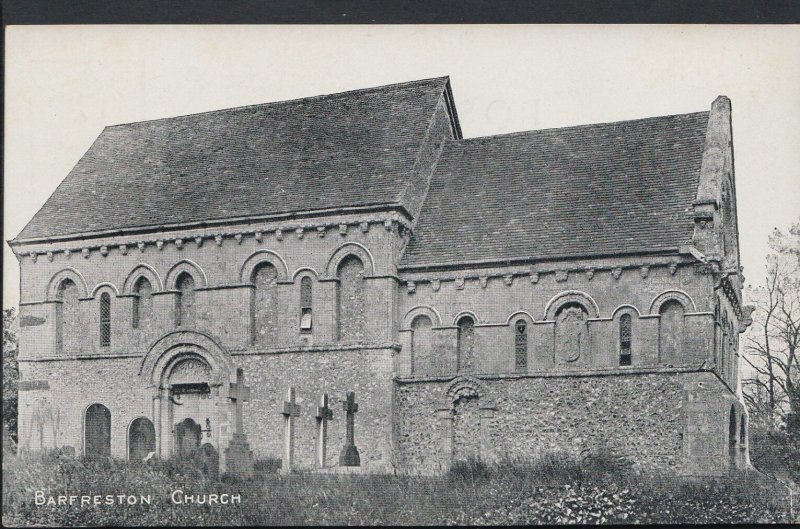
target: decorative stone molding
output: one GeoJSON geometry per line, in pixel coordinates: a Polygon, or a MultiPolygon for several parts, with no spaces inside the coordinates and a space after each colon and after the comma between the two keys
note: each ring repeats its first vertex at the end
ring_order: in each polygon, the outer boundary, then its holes
{"type": "Polygon", "coordinates": [[[241,233],[236,233],[234,236],[235,241],[236,239],[237,244],[241,244],[243,239],[243,234],[241,233]]]}
{"type": "Polygon", "coordinates": [[[566,282],[568,278],[568,271],[564,270],[557,270],[555,273],[555,278],[557,282],[566,282]]]}
{"type": "Polygon", "coordinates": [[[533,284],[537,284],[539,280],[539,275],[537,272],[533,271],[531,271],[530,274],[530,282],[533,284]]]}
{"type": "Polygon", "coordinates": [[[51,301],[57,299],[58,289],[62,281],[68,278],[76,284],[80,290],[80,297],[84,298],[88,297],[88,286],[86,281],[82,274],[77,270],[70,267],[61,270],[52,276],[48,284],[46,292],[46,300],[51,301]]]}
{"type": "Polygon", "coordinates": [[[375,263],[373,255],[367,247],[362,244],[355,242],[347,242],[338,247],[329,260],[326,266],[326,273],[328,278],[337,277],[339,263],[347,256],[351,254],[359,258],[364,266],[364,272],[366,276],[371,276],[375,275],[375,263]]]}
{"type": "Polygon", "coordinates": [[[263,236],[262,231],[258,230],[254,232],[254,237],[257,242],[262,242],[263,236]]]}
{"type": "Polygon", "coordinates": [[[588,280],[592,280],[593,277],[595,272],[594,269],[590,268],[585,271],[586,277],[588,280]]]}
{"type": "Polygon", "coordinates": [[[65,249],[63,252],[66,259],[70,259],[71,257],[71,250],[69,249],[65,249]]]}
{"type": "Polygon", "coordinates": [[[442,321],[440,314],[435,308],[427,305],[420,305],[412,308],[406,313],[402,320],[404,329],[410,330],[413,321],[417,316],[422,315],[429,317],[434,327],[441,327],[442,321]]]}
{"type": "Polygon", "coordinates": [[[670,290],[661,293],[652,300],[650,307],[649,314],[656,315],[660,312],[661,305],[670,300],[676,300],[682,304],[685,312],[697,312],[697,308],[695,303],[691,297],[686,292],[678,290],[670,290]]]}
{"type": "Polygon", "coordinates": [[[390,219],[386,219],[383,223],[385,228],[387,231],[391,231],[392,227],[392,222],[394,222],[390,219]]]}
{"type": "Polygon", "coordinates": [[[135,283],[141,277],[146,277],[151,284],[155,292],[162,291],[164,288],[162,280],[155,269],[151,266],[145,263],[141,263],[134,267],[127,276],[123,284],[122,293],[126,295],[132,294],[135,283]]]}
{"type": "Polygon", "coordinates": [[[431,281],[431,285],[432,289],[434,292],[438,292],[440,289],[441,284],[440,280],[436,279],[435,279],[431,281]]]}
{"type": "Polygon", "coordinates": [[[157,239],[156,244],[158,250],[162,250],[164,246],[164,244],[163,240],[158,240],[157,239]]]}
{"type": "Polygon", "coordinates": [[[316,229],[318,234],[320,238],[323,238],[325,236],[326,232],[326,226],[318,226],[316,229]]]}
{"type": "Polygon", "coordinates": [[[416,290],[416,286],[414,282],[412,281],[408,281],[407,284],[407,290],[409,294],[413,294],[416,290]]]}
{"type": "Polygon", "coordinates": [[[455,278],[455,286],[456,290],[464,290],[465,280],[463,277],[457,277],[459,278],[455,278]]]}
{"type": "Polygon", "coordinates": [[[304,228],[300,227],[299,227],[295,229],[295,233],[296,233],[298,239],[302,239],[304,235],[304,228]]]}
{"type": "Polygon", "coordinates": [[[479,279],[479,281],[481,288],[486,288],[488,284],[488,277],[486,276],[480,276],[479,279]]]}
{"type": "Polygon", "coordinates": [[[587,293],[575,290],[570,290],[559,293],[549,300],[545,307],[543,320],[553,321],[558,308],[567,303],[579,303],[586,309],[590,318],[599,318],[600,312],[597,303],[587,293]]]}
{"type": "Polygon", "coordinates": [[[127,255],[128,251],[128,248],[126,244],[121,244],[119,247],[120,253],[123,255],[127,255]]]}
{"type": "Polygon", "coordinates": [[[90,254],[90,252],[89,248],[84,248],[81,250],[84,258],[88,258],[90,254]]]}
{"type": "Polygon", "coordinates": [[[195,243],[199,249],[199,247],[202,247],[203,243],[203,238],[200,236],[194,238],[195,243]]]}
{"type": "Polygon", "coordinates": [[[623,271],[621,267],[616,267],[611,270],[611,271],[613,278],[618,280],[621,276],[623,271]]]}
{"type": "Polygon", "coordinates": [[[649,273],[649,268],[651,268],[647,265],[644,265],[640,267],[640,274],[643,279],[648,277],[649,273]]]}
{"type": "Polygon", "coordinates": [[[108,255],[108,247],[104,245],[100,247],[100,253],[103,257],[107,257],[108,255]]]}
{"type": "Polygon", "coordinates": [[[208,286],[208,281],[205,273],[197,263],[187,259],[182,259],[175,264],[168,272],[166,276],[165,284],[166,290],[176,290],[176,281],[181,272],[185,271],[191,274],[195,281],[195,286],[204,288],[208,286]]]}
{"type": "Polygon", "coordinates": [[[178,250],[182,249],[183,245],[183,240],[179,238],[177,239],[175,239],[174,242],[175,245],[178,250]]]}
{"type": "Polygon", "coordinates": [[[223,241],[223,236],[220,234],[218,234],[214,236],[214,239],[217,246],[221,246],[223,241]]]}
{"type": "Polygon", "coordinates": [[[508,274],[503,276],[503,280],[505,285],[508,286],[512,286],[514,277],[513,274],[508,274]]]}
{"type": "Polygon", "coordinates": [[[33,251],[29,253],[29,257],[30,256],[33,263],[36,263],[38,258],[38,254],[34,251],[33,251]]]}
{"type": "Polygon", "coordinates": [[[138,242],[137,245],[138,249],[139,247],[140,252],[144,253],[146,245],[145,242],[138,242]]]}
{"type": "Polygon", "coordinates": [[[53,262],[54,256],[52,251],[48,251],[46,255],[49,262],[53,262]]]}
{"type": "Polygon", "coordinates": [[[343,224],[339,224],[338,230],[340,236],[346,236],[348,231],[348,225],[345,223],[341,223],[343,224]]]}
{"type": "Polygon", "coordinates": [[[241,267],[239,275],[239,279],[241,283],[250,283],[253,272],[258,265],[262,263],[267,262],[273,265],[277,272],[279,281],[287,281],[289,276],[289,270],[287,264],[279,253],[269,250],[258,250],[250,255],[244,262],[241,267]]]}

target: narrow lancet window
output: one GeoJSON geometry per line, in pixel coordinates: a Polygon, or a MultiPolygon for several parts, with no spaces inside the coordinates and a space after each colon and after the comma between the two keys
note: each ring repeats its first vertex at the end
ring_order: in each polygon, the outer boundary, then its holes
{"type": "Polygon", "coordinates": [[[518,371],[527,371],[528,342],[527,324],[524,320],[518,320],[515,325],[515,369],[518,371]]]}
{"type": "Polygon", "coordinates": [[[623,314],[620,319],[619,334],[619,352],[620,356],[619,361],[619,366],[628,366],[632,364],[631,342],[632,340],[632,317],[628,314],[623,314]]]}
{"type": "Polygon", "coordinates": [[[108,347],[111,343],[111,301],[109,293],[103,293],[100,298],[100,345],[103,347],[108,347]]]}

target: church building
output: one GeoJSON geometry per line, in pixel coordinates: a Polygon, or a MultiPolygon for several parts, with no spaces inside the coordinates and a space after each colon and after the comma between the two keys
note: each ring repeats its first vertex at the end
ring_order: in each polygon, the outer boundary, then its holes
{"type": "Polygon", "coordinates": [[[748,466],[747,416],[739,386],[739,334],[749,326],[752,307],[743,305],[737,226],[730,101],[720,95],[707,110],[694,113],[464,139],[448,77],[106,127],[40,210],[10,244],[21,266],[19,444],[22,453],[72,446],[77,456],[131,459],[203,456],[221,471],[250,476],[254,460],[280,459],[282,470],[442,473],[455,461],[521,459],[552,452],[609,454],[639,468],[687,474],[717,474],[748,466]]]}

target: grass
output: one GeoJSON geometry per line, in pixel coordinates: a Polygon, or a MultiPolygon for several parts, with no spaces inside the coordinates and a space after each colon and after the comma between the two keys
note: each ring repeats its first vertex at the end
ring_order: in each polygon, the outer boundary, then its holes
{"type": "Polygon", "coordinates": [[[532,460],[502,461],[491,466],[477,459],[455,464],[449,473],[437,478],[413,476],[309,474],[277,475],[278,460],[257,461],[257,477],[249,482],[205,476],[195,468],[172,460],[148,465],[117,461],[89,462],[52,454],[35,458],[6,457],[3,476],[3,524],[7,526],[41,525],[368,525],[617,523],[761,523],[790,521],[785,490],[758,473],[741,473],[719,478],[690,479],[671,476],[637,475],[629,471],[623,462],[600,454],[579,460],[552,453],[532,460]],[[35,506],[34,490],[43,490],[47,494],[152,494],[152,505],[97,507],[35,506]],[[169,495],[177,488],[193,494],[232,492],[241,494],[241,505],[171,505],[169,495]]]}

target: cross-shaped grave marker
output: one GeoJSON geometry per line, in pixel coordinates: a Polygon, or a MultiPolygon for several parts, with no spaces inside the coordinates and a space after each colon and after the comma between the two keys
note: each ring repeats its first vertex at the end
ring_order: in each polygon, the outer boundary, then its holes
{"type": "Polygon", "coordinates": [[[250,397],[250,387],[245,386],[244,372],[242,368],[237,368],[237,382],[231,383],[230,392],[230,397],[235,403],[235,433],[239,434],[243,434],[243,403],[249,401],[250,397]]]}
{"type": "Polygon", "coordinates": [[[301,409],[299,405],[295,401],[295,387],[289,387],[287,395],[287,400],[283,404],[282,414],[284,415],[284,446],[281,473],[286,474],[291,473],[294,449],[294,417],[299,416],[301,409]]]}
{"type": "Polygon", "coordinates": [[[346,442],[341,452],[339,462],[340,466],[360,466],[360,458],[358,450],[354,443],[354,415],[358,410],[358,405],[355,401],[355,392],[347,392],[346,400],[342,401],[344,410],[346,414],[346,442]]]}
{"type": "Polygon", "coordinates": [[[326,460],[327,434],[327,422],[333,419],[333,412],[329,407],[329,398],[327,393],[322,395],[320,402],[320,406],[318,407],[316,416],[318,424],[317,447],[317,462],[319,468],[324,468],[326,460]]]}

